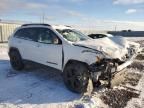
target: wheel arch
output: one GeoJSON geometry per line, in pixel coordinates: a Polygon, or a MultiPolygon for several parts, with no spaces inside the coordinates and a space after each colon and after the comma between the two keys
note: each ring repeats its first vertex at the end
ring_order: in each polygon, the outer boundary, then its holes
{"type": "Polygon", "coordinates": [[[19,53],[20,54],[19,50],[17,49],[19,48],[11,47],[10,46],[8,54],[10,55],[10,52],[15,51],[19,53]]]}
{"type": "Polygon", "coordinates": [[[65,68],[65,67],[70,64],[75,63],[80,63],[84,65],[89,69],[89,65],[85,62],[80,61],[72,59],[71,59],[67,61],[63,68],[63,72],[65,68]]]}

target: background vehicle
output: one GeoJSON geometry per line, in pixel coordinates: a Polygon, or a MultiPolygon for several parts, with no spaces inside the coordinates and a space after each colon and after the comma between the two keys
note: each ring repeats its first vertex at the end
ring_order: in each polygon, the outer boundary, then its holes
{"type": "Polygon", "coordinates": [[[83,92],[86,90],[89,78],[92,78],[93,81],[97,82],[101,76],[104,77],[108,77],[109,81],[111,77],[111,72],[119,71],[131,64],[133,59],[139,51],[140,44],[128,42],[122,38],[117,41],[107,38],[97,39],[93,39],[68,26],[53,26],[46,24],[26,24],[18,28],[9,39],[9,52],[10,60],[12,67],[16,70],[21,70],[24,68],[26,61],[30,61],[38,63],[55,68],[63,72],[63,77],[65,85],[72,91],[79,93],[83,92]]]}
{"type": "Polygon", "coordinates": [[[89,34],[88,36],[94,39],[102,38],[107,37],[113,37],[113,35],[109,34],[89,34]]]}

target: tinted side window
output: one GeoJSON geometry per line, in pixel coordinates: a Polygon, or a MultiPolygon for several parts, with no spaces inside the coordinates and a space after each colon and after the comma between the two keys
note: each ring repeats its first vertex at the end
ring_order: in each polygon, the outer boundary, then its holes
{"type": "Polygon", "coordinates": [[[20,38],[33,41],[36,41],[38,33],[38,32],[36,28],[25,28],[18,30],[15,34],[14,36],[20,38]]]}
{"type": "Polygon", "coordinates": [[[14,37],[24,38],[25,36],[25,34],[24,29],[21,29],[17,31],[14,35],[14,37]]]}

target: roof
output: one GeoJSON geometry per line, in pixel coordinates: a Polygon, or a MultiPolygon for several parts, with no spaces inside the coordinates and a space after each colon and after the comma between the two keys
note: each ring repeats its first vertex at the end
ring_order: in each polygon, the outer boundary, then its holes
{"type": "Polygon", "coordinates": [[[55,29],[71,29],[72,27],[65,25],[53,25],[40,23],[32,23],[28,24],[23,24],[22,27],[31,26],[44,26],[51,27],[55,29]]]}
{"type": "Polygon", "coordinates": [[[24,24],[21,26],[52,26],[48,24],[36,23],[32,23],[30,24],[24,24]]]}

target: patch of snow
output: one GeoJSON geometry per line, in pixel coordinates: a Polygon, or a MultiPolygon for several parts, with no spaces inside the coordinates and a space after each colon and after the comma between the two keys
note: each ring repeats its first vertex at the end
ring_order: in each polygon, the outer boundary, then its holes
{"type": "Polygon", "coordinates": [[[76,100],[80,99],[81,96],[77,94],[73,93],[66,88],[61,77],[61,74],[55,70],[51,68],[43,69],[43,67],[39,68],[35,68],[27,70],[24,70],[20,72],[18,72],[12,69],[9,62],[9,58],[7,52],[8,51],[4,48],[0,48],[0,95],[0,108],[7,107],[12,108],[23,107],[27,108],[36,107],[41,107],[41,108],[50,106],[54,106],[57,108],[56,106],[66,106],[71,105],[74,100],[76,100]]]}
{"type": "Polygon", "coordinates": [[[131,41],[140,41],[144,40],[144,37],[124,37],[127,39],[131,41]]]}

